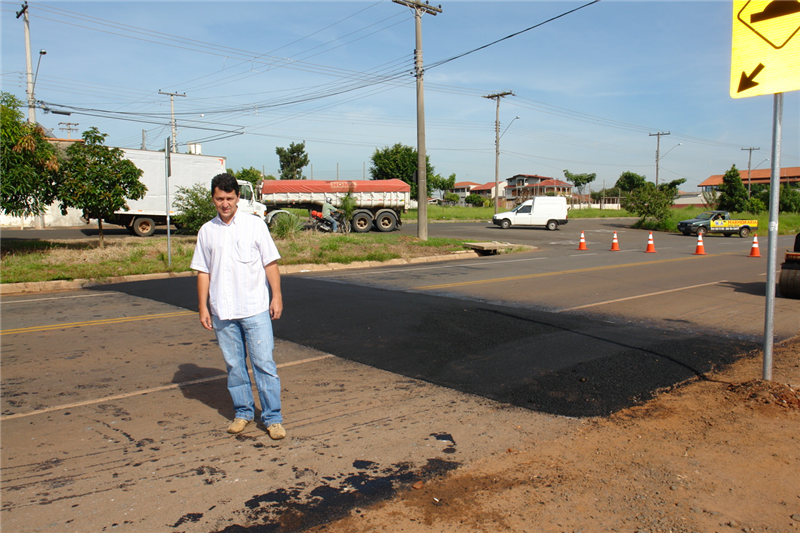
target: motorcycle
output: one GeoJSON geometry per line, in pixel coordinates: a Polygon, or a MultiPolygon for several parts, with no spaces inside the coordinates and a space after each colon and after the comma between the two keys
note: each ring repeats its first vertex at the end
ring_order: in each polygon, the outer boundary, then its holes
{"type": "MultiPolygon", "coordinates": [[[[332,226],[330,222],[324,218],[321,212],[313,210],[311,212],[311,229],[315,231],[330,233],[332,232],[332,226]]],[[[337,233],[349,234],[351,229],[349,221],[345,220],[342,212],[337,211],[330,214],[338,223],[337,233]]]]}

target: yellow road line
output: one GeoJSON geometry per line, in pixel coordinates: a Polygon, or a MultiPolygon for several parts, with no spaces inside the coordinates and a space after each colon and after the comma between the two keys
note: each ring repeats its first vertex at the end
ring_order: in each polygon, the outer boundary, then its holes
{"type": "MultiPolygon", "coordinates": [[[[30,412],[1,416],[0,422],[62,410],[69,409],[118,400],[158,392],[183,388],[194,385],[227,378],[227,373],[218,375],[179,383],[171,384],[133,392],[126,393],[78,402],[50,407],[30,412]]],[[[324,355],[276,365],[278,369],[322,360],[334,357],[331,353],[324,355]]]]}
{"type": "Polygon", "coordinates": [[[0,335],[40,332],[60,329],[91,326],[106,325],[135,321],[177,317],[192,315],[198,313],[193,311],[181,311],[176,312],[127,317],[95,320],[91,321],[56,324],[10,329],[0,331],[0,335]]]}
{"type": "Polygon", "coordinates": [[[722,254],[708,254],[704,256],[694,256],[653,261],[593,267],[578,269],[548,272],[508,277],[452,283],[446,284],[417,287],[412,288],[412,290],[429,290],[467,286],[494,283],[498,283],[536,278],[560,275],[582,273],[647,265],[660,264],[689,260],[701,257],[707,258],[726,255],[730,255],[733,253],[724,253],[722,254]]]}

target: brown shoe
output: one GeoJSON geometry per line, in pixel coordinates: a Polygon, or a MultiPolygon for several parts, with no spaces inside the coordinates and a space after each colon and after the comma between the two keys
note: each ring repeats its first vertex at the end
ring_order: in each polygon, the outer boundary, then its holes
{"type": "Polygon", "coordinates": [[[233,422],[229,426],[227,432],[231,434],[237,434],[242,432],[251,421],[252,420],[247,420],[239,418],[235,418],[233,422]]]}
{"type": "Polygon", "coordinates": [[[286,437],[286,432],[281,423],[275,423],[267,427],[266,430],[271,439],[278,440],[282,439],[286,437]]]}

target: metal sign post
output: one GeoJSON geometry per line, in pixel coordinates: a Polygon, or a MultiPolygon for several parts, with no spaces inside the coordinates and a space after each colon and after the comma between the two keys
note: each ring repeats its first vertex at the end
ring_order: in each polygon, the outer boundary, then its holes
{"type": "Polygon", "coordinates": [[[772,380],[772,365],[774,326],[774,310],[779,219],[780,160],[782,128],[783,92],[800,89],[800,2],[786,2],[762,0],[733,0],[732,38],[732,54],[730,80],[730,94],[734,99],[773,93],[774,99],[769,213],[765,319],[762,379],[772,380]]]}
{"type": "Polygon", "coordinates": [[[167,228],[168,268],[171,268],[171,254],[170,223],[170,205],[169,182],[171,171],[171,137],[167,137],[165,144],[165,201],[167,228]]]}

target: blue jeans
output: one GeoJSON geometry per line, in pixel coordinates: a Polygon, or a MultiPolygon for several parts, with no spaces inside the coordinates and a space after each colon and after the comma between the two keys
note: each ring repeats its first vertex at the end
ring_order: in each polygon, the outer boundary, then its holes
{"type": "Polygon", "coordinates": [[[250,420],[254,419],[254,400],[251,381],[247,369],[246,357],[249,353],[262,410],[261,419],[266,426],[282,422],[280,392],[280,382],[273,356],[274,341],[269,310],[251,317],[232,320],[222,320],[212,315],[213,327],[226,364],[228,375],[228,389],[234,404],[235,417],[250,420]]]}
{"type": "Polygon", "coordinates": [[[332,232],[336,234],[338,227],[338,223],[333,217],[329,215],[330,216],[324,217],[332,226],[332,232]]]}

